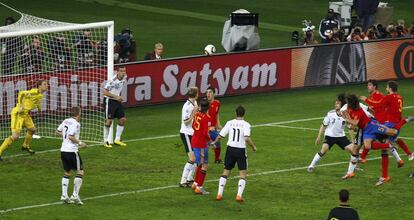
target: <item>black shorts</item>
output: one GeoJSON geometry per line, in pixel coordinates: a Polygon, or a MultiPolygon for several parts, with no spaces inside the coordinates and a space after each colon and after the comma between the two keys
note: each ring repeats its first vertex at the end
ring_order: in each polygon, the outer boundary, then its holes
{"type": "Polygon", "coordinates": [[[61,158],[64,170],[68,172],[72,170],[83,170],[83,165],[82,160],[78,152],[61,152],[61,158]]]}
{"type": "Polygon", "coordinates": [[[358,129],[358,130],[355,136],[354,144],[356,144],[358,146],[362,146],[363,144],[363,131],[362,129],[358,129]]]}
{"type": "Polygon", "coordinates": [[[328,144],[330,150],[334,144],[336,144],[341,148],[344,150],[347,145],[351,144],[351,143],[346,136],[342,137],[335,137],[325,136],[325,138],[324,143],[328,144]]]}
{"type": "Polygon", "coordinates": [[[125,117],[125,115],[122,104],[119,102],[115,100],[104,97],[104,103],[105,115],[106,119],[115,119],[115,118],[119,119],[125,117]]]}
{"type": "Polygon", "coordinates": [[[244,148],[237,148],[229,146],[227,146],[224,165],[226,170],[232,170],[235,166],[235,165],[237,161],[238,169],[241,170],[247,170],[248,164],[247,160],[246,149],[244,148]]]}
{"type": "Polygon", "coordinates": [[[182,142],[184,146],[185,152],[188,153],[193,151],[191,144],[192,135],[184,134],[185,133],[180,133],[180,135],[182,142]]]}

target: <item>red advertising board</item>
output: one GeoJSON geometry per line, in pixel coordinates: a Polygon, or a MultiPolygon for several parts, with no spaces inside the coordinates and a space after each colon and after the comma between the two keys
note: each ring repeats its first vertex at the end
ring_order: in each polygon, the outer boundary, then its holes
{"type": "Polygon", "coordinates": [[[291,49],[284,50],[262,51],[250,53],[243,53],[226,55],[206,56],[143,63],[131,64],[127,65],[127,72],[128,76],[127,87],[127,93],[123,94],[128,106],[133,106],[146,104],[165,103],[186,99],[186,95],[187,91],[190,86],[195,86],[199,87],[201,93],[205,93],[206,89],[210,86],[215,87],[217,96],[225,96],[278,90],[290,88],[291,58],[291,49]]]}

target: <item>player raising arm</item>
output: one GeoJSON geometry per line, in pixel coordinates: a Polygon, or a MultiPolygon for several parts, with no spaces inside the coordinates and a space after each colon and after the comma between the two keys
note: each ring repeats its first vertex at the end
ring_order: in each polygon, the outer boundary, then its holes
{"type": "Polygon", "coordinates": [[[48,89],[48,84],[46,80],[38,80],[36,83],[37,87],[27,91],[19,91],[18,98],[16,106],[12,109],[11,116],[11,127],[12,135],[4,140],[4,141],[0,147],[0,161],[2,161],[1,156],[6,149],[15,141],[19,138],[23,126],[28,130],[26,135],[21,149],[31,154],[35,153],[30,146],[33,134],[36,132],[36,128],[30,115],[30,111],[36,109],[41,110],[41,102],[43,95],[48,89]]]}
{"type": "Polygon", "coordinates": [[[246,141],[251,147],[254,152],[257,150],[255,145],[250,137],[251,129],[251,125],[244,120],[245,110],[241,105],[236,108],[236,118],[230,121],[228,121],[220,132],[219,136],[212,142],[212,146],[219,141],[223,137],[229,135],[227,144],[227,148],[225,158],[225,167],[222,176],[220,177],[219,184],[218,192],[216,200],[221,200],[222,198],[227,179],[229,176],[231,171],[237,162],[240,178],[238,184],[238,190],[236,198],[236,201],[241,202],[244,200],[242,196],[246,183],[247,170],[247,166],[246,141]]]}

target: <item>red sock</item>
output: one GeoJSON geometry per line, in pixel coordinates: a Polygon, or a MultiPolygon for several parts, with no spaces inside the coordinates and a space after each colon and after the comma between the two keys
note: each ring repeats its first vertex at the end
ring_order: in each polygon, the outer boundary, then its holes
{"type": "Polygon", "coordinates": [[[195,171],[195,175],[194,180],[197,184],[198,186],[199,182],[200,174],[199,175],[201,168],[201,166],[197,166],[195,171]]]}
{"type": "Polygon", "coordinates": [[[373,143],[372,141],[372,149],[376,150],[377,149],[387,149],[389,148],[389,144],[387,143],[382,143],[374,141],[373,143]]]}
{"type": "Polygon", "coordinates": [[[412,153],[409,149],[408,147],[402,139],[398,138],[396,141],[396,142],[404,151],[407,155],[411,155],[412,153]]]}
{"type": "Polygon", "coordinates": [[[394,126],[395,129],[400,130],[403,125],[407,122],[405,118],[404,117],[401,121],[394,126]]]}
{"type": "Polygon", "coordinates": [[[383,154],[382,157],[382,177],[386,178],[387,176],[388,178],[388,169],[389,159],[388,154],[383,154]]]}
{"type": "Polygon", "coordinates": [[[221,148],[219,147],[215,148],[214,147],[215,159],[216,161],[221,159],[220,156],[221,152],[221,148]]]}
{"type": "Polygon", "coordinates": [[[367,155],[369,151],[369,149],[363,148],[363,150],[360,156],[361,159],[366,159],[367,155]]]}
{"type": "Polygon", "coordinates": [[[204,181],[206,176],[206,173],[207,171],[200,169],[199,179],[198,186],[201,186],[199,187],[203,186],[204,181]]]}

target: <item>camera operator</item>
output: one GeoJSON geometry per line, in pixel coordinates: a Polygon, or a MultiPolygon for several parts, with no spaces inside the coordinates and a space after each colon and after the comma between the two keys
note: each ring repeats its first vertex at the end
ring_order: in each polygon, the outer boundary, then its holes
{"type": "Polygon", "coordinates": [[[78,57],[77,58],[77,65],[81,67],[86,67],[91,66],[95,64],[95,54],[97,46],[97,43],[91,39],[92,33],[89,29],[83,31],[80,35],[76,35],[74,41],[74,45],[73,45],[76,49],[78,57]]]}
{"type": "Polygon", "coordinates": [[[44,52],[41,46],[41,40],[39,36],[34,36],[30,45],[25,45],[23,52],[21,56],[22,63],[24,67],[24,71],[27,73],[40,72],[42,71],[42,64],[45,59],[44,52]]]}
{"type": "Polygon", "coordinates": [[[362,28],[358,26],[354,28],[353,28],[350,34],[347,38],[347,41],[359,41],[368,40],[368,39],[362,31],[362,28]]]}
{"type": "Polygon", "coordinates": [[[387,38],[388,34],[389,34],[383,26],[382,24],[378,24],[376,27],[376,28],[378,32],[378,39],[383,39],[387,38]]]}
{"type": "Polygon", "coordinates": [[[331,30],[334,28],[340,29],[340,21],[335,18],[335,14],[333,10],[334,9],[329,9],[327,15],[324,19],[321,20],[319,27],[319,34],[322,40],[322,43],[328,43],[332,40],[326,35],[326,33],[327,30],[331,30]]]}
{"type": "Polygon", "coordinates": [[[53,67],[56,71],[57,70],[69,69],[71,64],[71,50],[69,46],[67,45],[65,37],[63,35],[59,35],[51,38],[48,43],[48,47],[50,52],[49,55],[53,63],[53,67]]]}
{"type": "Polygon", "coordinates": [[[378,39],[378,33],[377,29],[374,25],[369,28],[368,29],[366,35],[366,36],[368,39],[369,40],[373,40],[378,39]]]}
{"type": "Polygon", "coordinates": [[[124,28],[121,32],[115,36],[114,57],[114,62],[117,63],[123,63],[136,61],[136,43],[131,30],[128,28],[124,28]]]}

